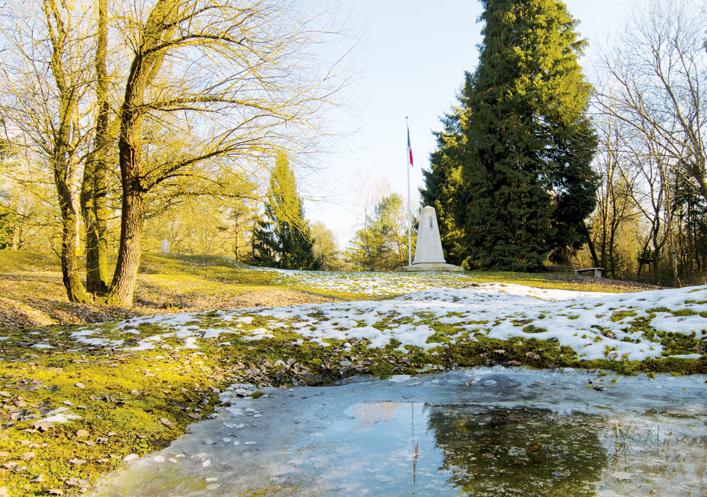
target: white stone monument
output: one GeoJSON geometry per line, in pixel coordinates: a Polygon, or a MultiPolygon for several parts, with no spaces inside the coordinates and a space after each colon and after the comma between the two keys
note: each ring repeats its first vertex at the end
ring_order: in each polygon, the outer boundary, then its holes
{"type": "Polygon", "coordinates": [[[168,240],[164,239],[161,242],[161,250],[163,254],[169,254],[170,252],[170,244],[168,240]]]}
{"type": "Polygon", "coordinates": [[[417,234],[417,238],[414,261],[411,266],[406,266],[403,270],[410,271],[463,271],[461,267],[449,264],[447,264],[444,258],[435,209],[430,206],[426,206],[421,211],[417,234]]]}

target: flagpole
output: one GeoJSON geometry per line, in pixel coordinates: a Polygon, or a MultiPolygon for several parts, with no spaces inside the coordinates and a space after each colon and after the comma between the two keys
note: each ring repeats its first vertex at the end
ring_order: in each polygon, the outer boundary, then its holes
{"type": "Polygon", "coordinates": [[[410,169],[411,167],[410,160],[409,127],[408,118],[406,115],[406,124],[408,140],[408,147],[406,151],[406,161],[407,183],[407,206],[408,228],[408,266],[412,266],[411,239],[411,225],[412,221],[411,217],[410,198],[410,169]]]}

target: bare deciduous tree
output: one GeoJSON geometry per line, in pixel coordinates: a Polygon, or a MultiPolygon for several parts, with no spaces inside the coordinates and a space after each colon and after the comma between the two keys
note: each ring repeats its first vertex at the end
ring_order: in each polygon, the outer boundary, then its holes
{"type": "Polygon", "coordinates": [[[96,111],[93,146],[87,157],[83,175],[80,199],[86,234],[86,285],[89,292],[102,293],[107,291],[110,278],[108,264],[108,208],[107,204],[108,190],[108,157],[109,147],[112,141],[110,122],[109,77],[107,66],[108,38],[108,0],[96,0],[95,11],[96,23],[95,40],[95,101],[96,111]]]}
{"type": "Polygon", "coordinates": [[[227,156],[235,160],[259,160],[281,145],[287,128],[309,123],[309,117],[328,96],[319,82],[306,79],[294,62],[298,52],[309,40],[308,24],[290,21],[287,2],[276,0],[253,0],[236,3],[226,0],[159,0],[143,13],[138,4],[132,5],[136,16],[126,32],[133,55],[119,112],[120,130],[118,143],[122,190],[121,234],[117,265],[109,293],[109,301],[131,303],[139,261],[146,194],[156,187],[180,177],[189,176],[199,165],[215,158],[227,156]],[[180,147],[172,146],[169,156],[148,163],[145,159],[145,128],[161,126],[172,129],[189,126],[193,136],[180,147]]]}
{"type": "MultiPolygon", "coordinates": [[[[707,73],[707,53],[704,47],[704,26],[707,21],[703,3],[695,1],[653,1],[640,11],[629,24],[618,50],[603,61],[608,78],[605,91],[599,93],[596,101],[602,113],[622,129],[625,165],[638,175],[635,180],[631,179],[631,191],[635,205],[643,214],[649,228],[639,260],[639,274],[643,264],[651,264],[656,282],[660,280],[659,264],[665,251],[674,283],[680,285],[679,244],[676,210],[680,204],[675,192],[690,191],[703,207],[707,204],[707,185],[704,132],[706,124],[704,110],[707,99],[705,80],[707,73]]],[[[697,263],[682,268],[684,273],[695,267],[701,267],[700,254],[696,252],[689,257],[697,263]]]]}
{"type": "Polygon", "coordinates": [[[90,300],[82,280],[76,252],[80,242],[80,218],[77,194],[77,179],[85,154],[89,128],[86,124],[86,108],[81,104],[90,86],[84,56],[88,49],[88,39],[79,26],[84,25],[86,12],[64,0],[43,0],[37,5],[27,5],[11,19],[13,26],[3,25],[3,43],[7,48],[0,76],[4,88],[0,110],[7,127],[8,138],[19,147],[31,146],[33,154],[46,163],[53,178],[62,224],[61,260],[63,279],[70,300],[80,302],[90,300]]]}
{"type": "Polygon", "coordinates": [[[337,87],[330,73],[318,74],[309,63],[309,49],[326,36],[319,18],[296,11],[298,3],[287,0],[165,0],[108,2],[104,0],[37,0],[3,18],[0,48],[10,53],[1,70],[0,111],[12,138],[23,144],[52,171],[62,222],[62,263],[69,299],[81,302],[94,298],[129,305],[132,301],[139,261],[144,220],[151,210],[169,206],[177,195],[207,194],[221,188],[224,168],[248,176],[264,166],[279,148],[299,148],[317,131],[313,117],[337,87]],[[107,270],[108,198],[112,177],[120,183],[121,221],[116,268],[111,278],[107,270]],[[83,218],[86,234],[87,288],[83,284],[77,259],[83,218]]]}

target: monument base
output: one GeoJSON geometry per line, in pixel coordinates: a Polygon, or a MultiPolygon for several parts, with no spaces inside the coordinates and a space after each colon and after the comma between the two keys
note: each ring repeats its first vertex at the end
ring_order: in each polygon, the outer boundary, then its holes
{"type": "Polygon", "coordinates": [[[411,272],[463,272],[464,270],[459,266],[454,265],[445,263],[417,263],[401,268],[402,271],[411,272]]]}

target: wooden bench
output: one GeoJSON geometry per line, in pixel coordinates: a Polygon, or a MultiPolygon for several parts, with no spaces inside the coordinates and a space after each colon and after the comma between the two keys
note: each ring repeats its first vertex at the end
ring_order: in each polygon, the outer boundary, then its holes
{"type": "Polygon", "coordinates": [[[574,272],[576,276],[581,276],[586,273],[593,273],[594,278],[602,278],[603,273],[604,269],[603,267],[594,267],[592,268],[588,268],[576,269],[574,272]]]}

